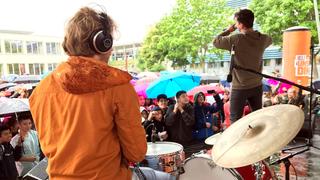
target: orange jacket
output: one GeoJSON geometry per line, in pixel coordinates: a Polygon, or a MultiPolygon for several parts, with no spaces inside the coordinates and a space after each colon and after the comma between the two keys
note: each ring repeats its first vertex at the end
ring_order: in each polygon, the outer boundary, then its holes
{"type": "Polygon", "coordinates": [[[61,64],[56,70],[43,80],[39,84],[30,97],[30,107],[39,136],[41,146],[44,153],[49,161],[47,170],[51,180],[120,180],[131,179],[131,173],[128,168],[127,161],[138,162],[144,159],[147,147],[144,129],[141,125],[141,116],[139,110],[139,106],[138,99],[133,87],[129,82],[131,77],[128,73],[109,66],[105,63],[91,58],[74,56],[69,58],[67,62],[61,64]]]}

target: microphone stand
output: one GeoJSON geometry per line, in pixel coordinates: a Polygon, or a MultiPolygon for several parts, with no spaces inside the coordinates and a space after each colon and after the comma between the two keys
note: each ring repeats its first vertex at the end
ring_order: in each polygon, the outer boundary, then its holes
{"type": "MultiPolygon", "coordinates": [[[[308,91],[310,92],[309,103],[308,102],[309,109],[308,116],[309,120],[308,129],[309,132],[306,144],[289,148],[287,148],[281,151],[286,151],[300,148],[305,147],[312,147],[318,150],[320,150],[320,148],[319,147],[315,147],[312,142],[313,132],[312,114],[313,112],[312,100],[313,96],[314,93],[318,94],[319,93],[312,91],[308,91]]],[[[310,61],[311,65],[310,83],[310,88],[313,89],[313,68],[314,56],[316,56],[320,51],[319,49],[315,55],[314,52],[314,47],[313,43],[310,47],[311,55],[310,61]]]]}

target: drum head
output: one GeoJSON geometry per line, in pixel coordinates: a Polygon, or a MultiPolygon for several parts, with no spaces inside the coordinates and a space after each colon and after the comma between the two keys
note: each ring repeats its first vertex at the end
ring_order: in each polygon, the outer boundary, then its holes
{"type": "Polygon", "coordinates": [[[169,142],[157,142],[155,143],[148,143],[147,151],[146,155],[148,156],[152,156],[159,155],[168,154],[182,151],[183,150],[183,146],[177,143],[169,142]]]}
{"type": "Polygon", "coordinates": [[[242,179],[240,175],[233,169],[228,169],[220,167],[214,164],[212,160],[208,158],[204,157],[194,157],[187,159],[184,166],[185,173],[180,175],[179,179],[182,180],[197,180],[195,179],[204,180],[237,180],[242,179]]]}

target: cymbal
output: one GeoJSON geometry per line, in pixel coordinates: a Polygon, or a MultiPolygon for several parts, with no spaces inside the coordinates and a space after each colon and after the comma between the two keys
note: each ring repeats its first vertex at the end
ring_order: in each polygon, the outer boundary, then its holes
{"type": "Polygon", "coordinates": [[[207,138],[206,137],[205,144],[210,145],[214,145],[216,142],[219,137],[220,139],[220,137],[222,133],[219,133],[215,134],[207,138]]]}
{"type": "Polygon", "coordinates": [[[227,129],[223,132],[221,136],[214,145],[212,149],[212,159],[219,166],[227,168],[235,168],[249,165],[262,160],[281,150],[285,146],[295,137],[303,125],[304,119],[304,112],[298,107],[293,105],[289,105],[277,105],[261,109],[251,113],[235,122],[227,129]]]}

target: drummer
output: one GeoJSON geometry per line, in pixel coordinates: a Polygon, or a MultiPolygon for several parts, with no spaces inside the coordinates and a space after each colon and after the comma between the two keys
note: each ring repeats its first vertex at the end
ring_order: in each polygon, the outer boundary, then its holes
{"type": "Polygon", "coordinates": [[[168,135],[166,131],[165,130],[165,126],[164,119],[162,113],[162,111],[160,107],[155,106],[151,111],[147,119],[143,124],[144,127],[147,135],[147,141],[150,142],[152,141],[152,136],[155,136],[155,141],[159,141],[160,140],[162,141],[167,139],[168,137],[168,135]],[[154,135],[152,135],[152,130],[155,130],[154,135]]]}

